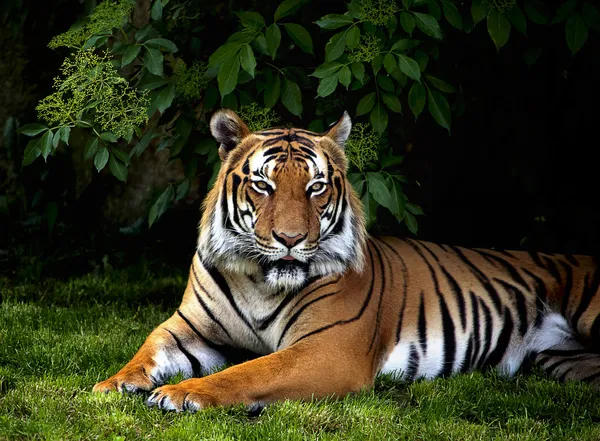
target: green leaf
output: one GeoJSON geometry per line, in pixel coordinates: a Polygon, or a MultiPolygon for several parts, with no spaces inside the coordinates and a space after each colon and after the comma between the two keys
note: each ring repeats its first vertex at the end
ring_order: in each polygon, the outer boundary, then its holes
{"type": "Polygon", "coordinates": [[[395,50],[402,51],[407,50],[419,46],[420,42],[421,41],[409,39],[402,39],[393,44],[391,51],[397,51],[395,50]]]}
{"type": "Polygon", "coordinates": [[[277,24],[273,24],[266,28],[266,38],[268,51],[273,60],[275,58],[277,50],[280,44],[281,40],[281,32],[277,24]]]}
{"type": "Polygon", "coordinates": [[[306,0],[284,0],[278,7],[274,15],[274,21],[276,22],[280,19],[293,14],[305,3],[308,1],[306,0]]]}
{"type": "Polygon", "coordinates": [[[600,33],[600,13],[596,7],[592,4],[588,2],[584,2],[582,8],[582,15],[587,25],[591,28],[600,33]]]}
{"type": "Polygon", "coordinates": [[[265,89],[264,100],[265,107],[272,108],[276,103],[280,96],[281,90],[281,80],[278,74],[273,77],[273,82],[265,89]]]}
{"type": "Polygon", "coordinates": [[[58,131],[56,136],[54,137],[58,136],[66,145],[69,145],[69,141],[71,130],[72,129],[68,126],[62,126],[58,131]]]}
{"type": "Polygon", "coordinates": [[[49,155],[52,150],[53,134],[51,130],[49,130],[41,137],[39,146],[41,150],[41,153],[45,161],[49,155]]]}
{"type": "Polygon", "coordinates": [[[377,82],[380,87],[384,90],[388,91],[389,92],[394,92],[394,84],[392,80],[389,76],[383,75],[378,75],[377,78],[377,82]]]}
{"type": "Polygon", "coordinates": [[[144,39],[152,30],[153,29],[151,25],[146,25],[138,30],[135,34],[135,40],[138,42],[144,39]]]}
{"type": "Polygon", "coordinates": [[[549,13],[547,8],[543,1],[539,0],[527,0],[524,5],[526,15],[535,23],[544,25],[549,23],[549,13]]]}
{"type": "Polygon", "coordinates": [[[410,232],[416,235],[418,231],[418,223],[415,217],[411,213],[407,211],[405,214],[405,216],[404,220],[406,225],[410,232]]]}
{"type": "Polygon", "coordinates": [[[418,64],[421,72],[423,72],[426,68],[427,64],[429,60],[429,55],[425,52],[419,49],[419,50],[415,51],[414,57],[418,64]]]}
{"type": "Polygon", "coordinates": [[[160,20],[162,18],[163,10],[162,4],[161,0],[155,0],[153,5],[151,9],[151,18],[156,21],[160,20]]]}
{"type": "Polygon", "coordinates": [[[31,164],[41,153],[40,142],[41,138],[36,138],[38,139],[33,139],[29,141],[25,149],[22,161],[22,167],[31,164]]]}
{"type": "Polygon", "coordinates": [[[509,38],[511,25],[510,22],[502,13],[498,12],[496,8],[492,8],[489,12],[487,19],[487,24],[488,32],[496,47],[497,51],[506,44],[509,38]]]}
{"type": "Polygon", "coordinates": [[[443,11],[446,19],[450,24],[459,30],[462,30],[462,18],[455,4],[448,0],[442,0],[443,11]]]}
{"type": "Polygon", "coordinates": [[[370,121],[374,129],[377,133],[382,134],[385,130],[387,126],[388,122],[388,113],[380,102],[378,102],[371,111],[370,116],[370,121]]]}
{"type": "Polygon", "coordinates": [[[309,76],[313,76],[317,78],[323,78],[328,77],[340,70],[343,64],[336,62],[326,62],[317,67],[316,70],[309,76]]]}
{"type": "Polygon", "coordinates": [[[390,190],[390,201],[391,203],[389,209],[396,217],[400,218],[404,218],[405,214],[405,201],[403,192],[400,183],[396,180],[388,177],[387,183],[390,190]]]}
{"type": "Polygon", "coordinates": [[[162,49],[168,52],[173,53],[177,52],[178,50],[177,46],[170,40],[163,38],[154,38],[156,39],[151,39],[144,42],[143,45],[147,47],[150,47],[158,49],[162,49]]]}
{"type": "Polygon", "coordinates": [[[385,105],[392,111],[396,113],[401,113],[402,108],[399,100],[396,95],[390,94],[391,93],[382,92],[382,99],[385,105]]]}
{"type": "Polygon", "coordinates": [[[226,61],[221,67],[218,74],[218,81],[219,89],[221,97],[225,96],[232,92],[237,84],[240,67],[240,56],[235,56],[226,61]]]}
{"type": "Polygon", "coordinates": [[[426,90],[425,86],[419,83],[414,82],[409,92],[408,96],[408,100],[409,106],[416,120],[424,108],[426,101],[426,90]]]}
{"type": "Polygon", "coordinates": [[[421,72],[419,66],[415,60],[405,55],[398,55],[399,59],[399,66],[402,72],[410,78],[416,81],[420,82],[421,72]]]}
{"type": "Polygon", "coordinates": [[[398,27],[398,22],[397,18],[393,15],[391,15],[388,19],[386,23],[386,27],[390,36],[390,37],[394,35],[398,27]]]}
{"type": "Polygon", "coordinates": [[[143,61],[144,65],[148,70],[152,74],[162,77],[163,73],[163,56],[160,50],[152,48],[146,48],[146,50],[143,61]]]}
{"type": "Polygon", "coordinates": [[[82,50],[86,50],[95,47],[98,42],[100,42],[101,43],[97,45],[100,46],[106,42],[108,38],[106,35],[94,35],[88,39],[82,48],[82,50]]]}
{"type": "Polygon", "coordinates": [[[129,153],[129,157],[131,158],[135,155],[136,157],[140,157],[142,153],[146,150],[151,140],[158,135],[153,133],[152,130],[148,130],[144,135],[134,146],[129,153]]]}
{"type": "Polygon", "coordinates": [[[37,135],[44,131],[49,130],[47,126],[40,124],[34,123],[30,123],[32,124],[27,124],[21,127],[17,130],[18,133],[26,135],[32,137],[37,135]]]}
{"type": "Polygon", "coordinates": [[[384,58],[383,63],[385,68],[387,72],[391,74],[396,68],[397,66],[396,60],[393,54],[391,53],[387,53],[384,58]]]}
{"type": "Polygon", "coordinates": [[[410,203],[406,203],[406,208],[408,211],[414,215],[424,215],[424,213],[421,207],[420,206],[409,202],[410,203]]]}
{"type": "Polygon", "coordinates": [[[433,1],[429,0],[425,3],[427,4],[428,14],[434,17],[438,22],[440,21],[442,16],[442,12],[439,5],[437,1],[433,1]]]}
{"type": "Polygon", "coordinates": [[[417,27],[424,33],[428,35],[437,39],[442,39],[442,35],[441,30],[438,23],[436,19],[430,15],[422,13],[413,12],[416,22],[417,27]]]}
{"type": "Polygon", "coordinates": [[[90,159],[96,155],[98,149],[99,143],[99,139],[96,137],[92,137],[94,138],[89,139],[85,146],[84,151],[84,159],[90,159]]]}
{"type": "Polygon", "coordinates": [[[235,57],[245,43],[237,42],[232,43],[227,43],[221,46],[210,56],[209,61],[209,68],[216,68],[223,64],[225,61],[235,57]]]}
{"type": "Polygon", "coordinates": [[[379,54],[372,60],[371,65],[372,63],[373,74],[376,76],[379,71],[383,63],[384,56],[383,54],[379,54]]]}
{"type": "Polygon", "coordinates": [[[429,83],[430,84],[439,90],[443,92],[450,93],[454,93],[456,92],[455,88],[451,85],[442,80],[430,75],[425,76],[429,83]]]}
{"type": "Polygon", "coordinates": [[[445,128],[450,132],[451,117],[449,104],[445,97],[438,91],[434,89],[427,88],[427,94],[428,108],[430,112],[436,121],[439,125],[445,128]]]}
{"type": "Polygon", "coordinates": [[[374,200],[369,191],[366,191],[361,199],[362,204],[364,208],[366,220],[366,225],[367,229],[375,222],[376,218],[376,214],[377,206],[374,200]]]}
{"type": "Polygon", "coordinates": [[[125,51],[122,57],[121,62],[122,66],[124,66],[128,65],[138,56],[141,49],[141,45],[130,45],[125,51]]]}
{"type": "Polygon", "coordinates": [[[100,134],[100,138],[105,141],[107,142],[114,143],[118,141],[118,139],[115,134],[114,134],[111,132],[104,132],[100,134]]]}
{"type": "Polygon", "coordinates": [[[173,202],[175,195],[175,191],[172,185],[170,183],[157,199],[150,209],[149,214],[148,222],[150,227],[154,224],[156,220],[162,216],[167,210],[173,202]]]}
{"type": "Polygon", "coordinates": [[[568,20],[565,29],[567,43],[573,55],[575,55],[580,50],[587,40],[588,34],[588,28],[579,12],[575,12],[568,20]]]}
{"type": "Polygon", "coordinates": [[[365,69],[364,65],[360,62],[353,62],[351,65],[351,69],[352,73],[356,79],[362,83],[364,82],[365,69]]]}
{"type": "Polygon", "coordinates": [[[118,179],[124,182],[126,182],[128,174],[128,170],[127,166],[113,155],[110,155],[109,168],[113,175],[118,179]]]}
{"type": "Polygon", "coordinates": [[[515,5],[504,13],[507,17],[515,28],[521,33],[526,36],[527,34],[527,24],[525,16],[522,11],[518,6],[519,5],[515,5]]]}
{"type": "Polygon", "coordinates": [[[176,192],[175,201],[179,201],[186,197],[189,192],[191,185],[190,181],[188,179],[184,179],[177,187],[176,192]]]}
{"type": "Polygon", "coordinates": [[[404,156],[386,156],[381,162],[382,169],[383,168],[385,168],[396,165],[400,165],[403,161],[404,160],[404,156]]]}
{"type": "Polygon", "coordinates": [[[175,96],[175,84],[169,84],[168,86],[160,90],[153,104],[156,109],[162,114],[164,113],[166,109],[170,107],[175,96]]]}
{"type": "Polygon", "coordinates": [[[342,31],[332,37],[326,45],[325,50],[325,57],[326,61],[332,61],[340,57],[344,52],[346,44],[346,32],[342,31]]]}
{"type": "Polygon", "coordinates": [[[348,175],[348,179],[350,182],[356,193],[359,197],[363,194],[362,193],[364,186],[365,180],[362,174],[363,173],[349,173],[348,175]]]}
{"type": "Polygon", "coordinates": [[[412,36],[412,34],[415,28],[416,24],[415,18],[409,12],[403,11],[400,14],[400,23],[405,32],[412,36]]]}
{"type": "Polygon", "coordinates": [[[252,48],[247,44],[242,47],[240,54],[240,59],[241,67],[247,72],[254,78],[255,72],[255,68],[257,64],[252,48]]]}
{"type": "Polygon", "coordinates": [[[300,89],[298,85],[294,82],[284,77],[282,95],[281,100],[284,105],[292,114],[297,116],[301,116],[302,110],[302,98],[300,89]]]}
{"type": "Polygon", "coordinates": [[[324,29],[335,29],[346,26],[353,23],[352,17],[348,15],[334,14],[329,14],[322,17],[315,22],[318,26],[324,29]]]}
{"type": "Polygon", "coordinates": [[[370,112],[373,108],[375,104],[376,100],[376,94],[377,93],[373,92],[363,96],[359,101],[356,110],[356,115],[359,116],[370,112]]]}
{"type": "Polygon", "coordinates": [[[332,75],[321,80],[317,90],[317,94],[321,97],[325,97],[329,95],[334,92],[337,86],[338,82],[338,73],[332,75]]]}
{"type": "Polygon", "coordinates": [[[348,88],[351,82],[352,76],[351,70],[348,66],[344,66],[338,73],[339,82],[347,88],[348,88]]]}
{"type": "Polygon", "coordinates": [[[475,25],[488,16],[489,4],[488,0],[473,0],[471,7],[471,14],[473,21],[475,25]]]}
{"type": "Polygon", "coordinates": [[[109,157],[109,152],[107,148],[103,146],[99,148],[99,149],[96,153],[94,159],[94,164],[98,172],[100,172],[106,165],[108,161],[109,157]]]}
{"type": "Polygon", "coordinates": [[[541,55],[542,51],[541,48],[529,47],[526,51],[524,55],[524,59],[529,68],[530,67],[538,60],[541,55]]]}
{"type": "Polygon", "coordinates": [[[401,88],[405,87],[408,81],[408,77],[401,71],[399,67],[398,67],[389,75],[396,80],[401,87],[401,88]]]}
{"type": "Polygon", "coordinates": [[[392,205],[392,198],[389,189],[387,188],[385,180],[381,174],[377,172],[368,172],[367,175],[367,182],[368,192],[372,195],[376,202],[385,207],[389,209],[392,205]]]}
{"type": "Polygon", "coordinates": [[[310,35],[306,29],[302,26],[297,24],[291,23],[285,23],[284,27],[286,31],[290,37],[302,51],[313,55],[313,46],[312,39],[310,35]]]}
{"type": "Polygon", "coordinates": [[[412,4],[412,0],[402,0],[402,4],[406,10],[410,9],[410,8],[412,4]]]}
{"type": "Polygon", "coordinates": [[[551,24],[556,24],[562,22],[566,20],[570,17],[574,10],[578,2],[575,0],[571,0],[562,4],[557,10],[555,16],[551,22],[551,24]]]}
{"type": "Polygon", "coordinates": [[[346,40],[346,44],[348,48],[348,49],[352,50],[357,48],[359,44],[360,38],[360,30],[358,26],[354,26],[347,30],[346,40]]]}
{"type": "Polygon", "coordinates": [[[221,98],[221,107],[224,107],[229,109],[236,110],[238,106],[237,98],[235,93],[233,92],[232,92],[221,98]]]}
{"type": "Polygon", "coordinates": [[[243,26],[259,32],[265,27],[265,19],[260,13],[252,11],[240,11],[235,13],[240,19],[243,26]]]}

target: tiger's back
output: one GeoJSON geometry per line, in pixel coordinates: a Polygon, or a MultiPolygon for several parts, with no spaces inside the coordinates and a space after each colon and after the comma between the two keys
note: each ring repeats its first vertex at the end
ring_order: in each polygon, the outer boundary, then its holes
{"type": "Polygon", "coordinates": [[[224,162],[214,187],[205,200],[198,245],[183,302],[172,317],[155,329],[131,361],[119,373],[95,386],[95,391],[154,391],[147,402],[165,409],[196,410],[207,406],[243,403],[254,406],[285,399],[304,399],[313,396],[342,395],[371,386],[377,373],[395,371],[407,379],[441,376],[494,366],[511,375],[528,359],[532,359],[558,378],[581,380],[596,384],[600,375],[600,357],[590,345],[600,332],[600,271],[591,257],[461,248],[408,239],[367,237],[359,200],[346,177],[347,163],[342,148],[351,128],[348,115],[321,135],[300,129],[274,129],[252,134],[234,112],[224,111],[212,116],[211,129],[220,146],[220,155],[224,162]],[[247,350],[259,356],[217,373],[212,372],[247,350]],[[178,371],[191,378],[176,385],[159,386],[178,371]]]}

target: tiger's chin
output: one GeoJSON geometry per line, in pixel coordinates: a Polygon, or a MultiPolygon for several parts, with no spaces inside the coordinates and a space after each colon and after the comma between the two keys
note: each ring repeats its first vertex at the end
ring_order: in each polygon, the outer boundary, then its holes
{"type": "Polygon", "coordinates": [[[309,267],[307,263],[300,262],[296,260],[292,261],[286,261],[281,259],[271,263],[263,269],[265,282],[270,289],[285,292],[296,291],[304,287],[308,279],[309,267]]]}

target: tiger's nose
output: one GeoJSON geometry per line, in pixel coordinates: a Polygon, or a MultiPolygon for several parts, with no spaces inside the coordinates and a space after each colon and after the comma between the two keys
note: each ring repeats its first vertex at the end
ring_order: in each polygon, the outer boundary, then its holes
{"type": "Polygon", "coordinates": [[[274,231],[271,232],[275,240],[279,242],[289,248],[293,247],[301,241],[306,238],[307,234],[298,234],[294,236],[289,236],[288,234],[281,232],[282,233],[277,233],[274,231]]]}

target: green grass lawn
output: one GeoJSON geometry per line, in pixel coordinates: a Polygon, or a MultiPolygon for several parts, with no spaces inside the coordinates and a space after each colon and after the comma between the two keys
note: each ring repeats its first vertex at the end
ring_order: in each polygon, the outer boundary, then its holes
{"type": "Polygon", "coordinates": [[[340,400],[307,403],[287,402],[268,407],[257,417],[251,417],[241,408],[207,410],[194,414],[174,414],[146,408],[142,396],[99,395],[90,393],[93,384],[115,372],[128,361],[151,330],[170,315],[179,302],[185,283],[184,276],[151,277],[147,275],[132,277],[130,273],[117,271],[107,276],[98,277],[88,276],[66,282],[47,280],[39,284],[19,285],[0,279],[0,439],[107,440],[157,439],[162,440],[294,440],[298,439],[377,440],[421,439],[428,440],[600,440],[600,396],[584,384],[559,384],[540,374],[506,380],[492,374],[469,374],[448,379],[405,384],[388,377],[380,377],[374,390],[340,400]]]}

